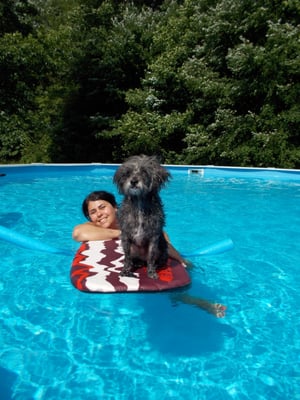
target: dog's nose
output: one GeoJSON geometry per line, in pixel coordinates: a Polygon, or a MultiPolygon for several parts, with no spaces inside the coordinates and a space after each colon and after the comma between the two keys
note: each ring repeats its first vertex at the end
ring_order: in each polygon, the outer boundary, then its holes
{"type": "Polygon", "coordinates": [[[138,179],[134,177],[135,178],[132,178],[130,182],[131,182],[131,186],[133,186],[133,187],[137,185],[138,181],[138,179]]]}

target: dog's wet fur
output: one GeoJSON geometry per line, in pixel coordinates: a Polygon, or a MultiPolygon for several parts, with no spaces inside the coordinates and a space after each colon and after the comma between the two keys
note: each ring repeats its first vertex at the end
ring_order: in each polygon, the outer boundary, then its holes
{"type": "Polygon", "coordinates": [[[129,157],[117,170],[113,180],[117,187],[120,194],[124,195],[122,203],[118,211],[118,220],[121,231],[121,240],[125,255],[124,266],[121,272],[121,276],[134,276],[133,272],[135,268],[141,265],[141,262],[146,262],[148,276],[154,279],[159,278],[156,271],[158,267],[165,265],[168,257],[167,249],[168,245],[163,233],[163,228],[165,224],[165,216],[161,199],[158,192],[164,187],[171,177],[170,173],[162,166],[156,156],[151,156],[141,155],[129,157]]]}

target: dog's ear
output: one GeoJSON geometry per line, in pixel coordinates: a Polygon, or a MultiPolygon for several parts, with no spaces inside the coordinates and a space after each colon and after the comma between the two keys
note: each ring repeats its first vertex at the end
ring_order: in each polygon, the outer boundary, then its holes
{"type": "Polygon", "coordinates": [[[160,173],[161,187],[162,187],[171,179],[171,175],[169,171],[164,167],[160,165],[160,173]]]}
{"type": "Polygon", "coordinates": [[[123,184],[124,172],[123,174],[122,168],[122,164],[116,171],[113,177],[113,182],[117,187],[118,190],[120,194],[124,194],[122,190],[123,184]]]}
{"type": "Polygon", "coordinates": [[[171,176],[171,175],[167,170],[166,168],[161,165],[159,161],[157,156],[151,156],[148,158],[149,162],[149,169],[151,170],[152,180],[152,188],[158,190],[159,190],[164,187],[166,183],[170,180],[171,176]]]}

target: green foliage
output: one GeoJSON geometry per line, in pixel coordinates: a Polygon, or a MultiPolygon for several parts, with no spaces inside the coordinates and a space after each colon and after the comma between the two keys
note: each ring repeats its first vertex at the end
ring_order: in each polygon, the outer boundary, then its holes
{"type": "Polygon", "coordinates": [[[116,162],[133,153],[159,154],[169,163],[230,165],[299,168],[300,95],[300,7],[298,1],[248,0],[184,0],[146,1],[82,0],[16,1],[4,0],[0,5],[0,162],[116,162]]]}
{"type": "Polygon", "coordinates": [[[91,161],[111,161],[112,155],[120,145],[113,132],[109,134],[115,123],[128,109],[125,99],[125,93],[132,88],[138,86],[145,67],[148,55],[146,50],[150,44],[147,26],[152,23],[152,12],[148,9],[140,11],[132,5],[125,5],[121,4],[117,7],[113,2],[104,1],[99,6],[85,9],[83,20],[88,19],[90,29],[84,33],[81,49],[82,53],[72,65],[72,82],[76,83],[77,89],[71,93],[66,103],[63,116],[63,126],[57,132],[54,139],[54,147],[56,152],[58,146],[61,150],[60,158],[54,158],[59,161],[86,162],[91,161]]]}
{"type": "Polygon", "coordinates": [[[35,141],[34,134],[35,127],[30,117],[32,114],[39,121],[41,116],[38,112],[36,105],[36,93],[42,91],[47,83],[47,75],[49,72],[49,68],[47,60],[47,55],[43,46],[39,41],[31,35],[24,37],[21,33],[17,33],[5,34],[0,40],[0,67],[2,79],[0,89],[0,107],[1,111],[0,118],[0,141],[1,145],[0,156],[0,162],[10,162],[22,159],[23,154],[28,151],[28,147],[35,141]]]}
{"type": "Polygon", "coordinates": [[[61,26],[53,31],[43,28],[25,36],[22,32],[5,33],[0,40],[0,68],[1,74],[0,97],[0,162],[51,162],[50,153],[53,131],[60,120],[59,114],[61,111],[65,94],[74,88],[71,84],[66,88],[64,79],[69,72],[72,55],[74,32],[67,26],[61,26]]]}
{"type": "Polygon", "coordinates": [[[293,4],[283,6],[279,1],[274,8],[274,2],[233,1],[219,1],[210,6],[205,2],[187,1],[181,6],[170,8],[166,14],[166,20],[162,19],[154,34],[153,57],[143,81],[143,92],[138,88],[135,103],[129,103],[133,108],[138,106],[139,113],[148,108],[150,98],[156,112],[166,116],[173,111],[190,114],[189,123],[179,140],[186,145],[181,156],[174,157],[177,161],[215,164],[298,167],[296,145],[299,129],[299,107],[296,99],[299,94],[299,27],[287,22],[293,4]],[[278,15],[283,19],[278,21],[278,15]]]}
{"type": "Polygon", "coordinates": [[[33,27],[36,17],[38,13],[36,7],[32,3],[27,0],[1,0],[0,5],[0,37],[6,33],[12,33],[17,31],[25,35],[26,35],[33,31],[33,27]]]}
{"type": "Polygon", "coordinates": [[[117,151],[115,155],[116,159],[122,159],[127,157],[132,154],[155,154],[160,155],[165,162],[173,162],[175,154],[179,153],[182,146],[181,139],[188,123],[189,115],[176,112],[163,115],[154,111],[137,112],[131,111],[126,113],[122,119],[118,121],[116,128],[113,132],[122,138],[122,146],[117,151]]]}
{"type": "Polygon", "coordinates": [[[14,116],[8,116],[5,112],[1,112],[0,117],[0,162],[4,163],[8,163],[20,158],[20,156],[26,146],[27,141],[27,137],[26,133],[27,129],[26,123],[24,123],[21,119],[14,116]]]}
{"type": "Polygon", "coordinates": [[[0,105],[1,109],[11,113],[18,111],[31,106],[34,96],[34,92],[38,85],[42,84],[47,78],[48,69],[45,50],[43,46],[37,39],[30,35],[25,37],[20,33],[13,33],[11,34],[5,34],[0,40],[0,64],[1,76],[0,99],[0,105]]]}

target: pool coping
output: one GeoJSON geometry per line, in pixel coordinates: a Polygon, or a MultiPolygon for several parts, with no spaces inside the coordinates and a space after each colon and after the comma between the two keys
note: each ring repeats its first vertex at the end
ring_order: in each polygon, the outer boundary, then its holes
{"type": "MultiPolygon", "coordinates": [[[[182,165],[164,164],[165,167],[169,169],[171,173],[183,173],[191,175],[195,175],[202,178],[251,178],[273,180],[287,180],[300,181],[300,170],[294,169],[286,169],[251,167],[238,167],[226,166],[204,165],[182,165]]],[[[15,177],[27,175],[52,174],[64,173],[73,174],[75,173],[84,175],[89,174],[96,175],[107,170],[116,170],[120,164],[118,163],[100,163],[96,162],[94,163],[42,163],[20,164],[0,164],[0,177],[6,177],[8,176],[15,177]]]]}

